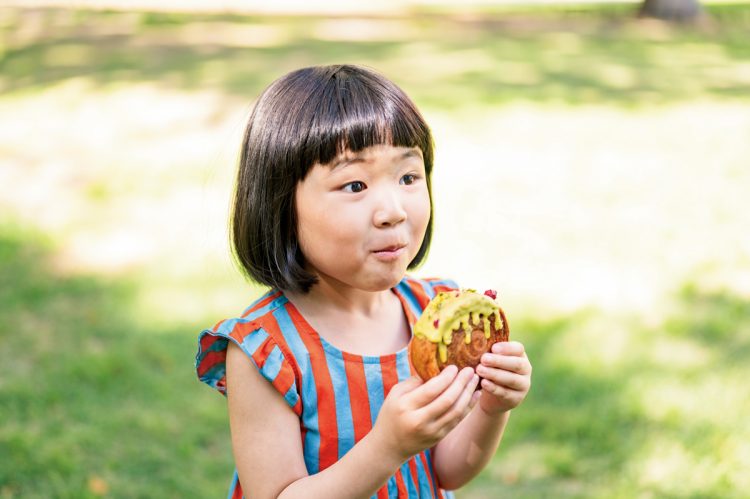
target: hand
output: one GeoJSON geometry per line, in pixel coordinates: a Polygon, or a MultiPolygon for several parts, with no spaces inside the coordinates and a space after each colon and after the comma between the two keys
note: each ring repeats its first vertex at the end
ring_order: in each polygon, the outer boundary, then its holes
{"type": "Polygon", "coordinates": [[[438,375],[425,382],[417,377],[410,378],[394,386],[386,397],[373,430],[385,446],[385,451],[402,462],[418,452],[433,446],[439,441],[465,417],[477,403],[479,392],[475,393],[479,378],[470,367],[465,368],[459,372],[456,366],[449,365],[438,375]]]}
{"type": "Polygon", "coordinates": [[[493,345],[490,352],[482,355],[480,364],[476,369],[477,374],[483,378],[481,382],[482,394],[479,402],[480,408],[490,415],[495,415],[515,408],[524,400],[530,388],[532,367],[526,355],[523,344],[517,342],[500,342],[493,345]]]}

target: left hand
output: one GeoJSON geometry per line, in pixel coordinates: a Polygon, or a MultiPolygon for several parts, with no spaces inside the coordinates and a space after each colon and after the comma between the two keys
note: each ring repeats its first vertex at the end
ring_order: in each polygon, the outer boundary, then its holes
{"type": "Polygon", "coordinates": [[[525,352],[523,344],[515,342],[501,342],[493,344],[491,351],[482,355],[480,365],[476,367],[476,372],[481,378],[482,393],[478,404],[484,412],[490,415],[494,415],[508,411],[520,405],[527,395],[531,385],[531,377],[532,367],[525,352]]]}

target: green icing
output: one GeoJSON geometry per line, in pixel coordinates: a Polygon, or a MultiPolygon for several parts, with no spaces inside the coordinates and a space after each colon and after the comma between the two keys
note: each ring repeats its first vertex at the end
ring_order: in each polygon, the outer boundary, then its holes
{"type": "Polygon", "coordinates": [[[489,319],[492,315],[496,330],[500,329],[502,323],[499,312],[499,307],[493,299],[470,289],[465,289],[460,291],[441,292],[429,303],[415,325],[414,332],[416,336],[425,338],[434,343],[438,343],[439,354],[442,362],[447,360],[447,345],[451,343],[454,330],[463,329],[466,333],[465,341],[468,345],[471,341],[470,322],[477,325],[481,317],[488,318],[484,322],[484,336],[489,339],[491,334],[489,319]]]}

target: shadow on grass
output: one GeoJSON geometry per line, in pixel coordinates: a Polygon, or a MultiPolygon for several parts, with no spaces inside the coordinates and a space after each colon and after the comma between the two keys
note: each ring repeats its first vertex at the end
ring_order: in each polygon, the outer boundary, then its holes
{"type": "MultiPolygon", "coordinates": [[[[51,264],[52,248],[34,234],[0,226],[0,422],[0,497],[92,497],[110,494],[117,497],[222,497],[232,465],[226,414],[219,396],[197,382],[192,366],[198,325],[175,323],[167,329],[150,328],[132,316],[132,300],[138,291],[137,282],[103,280],[100,276],[61,276],[51,264]]],[[[512,324],[517,338],[524,342],[535,367],[534,385],[527,401],[513,415],[502,447],[488,468],[461,491],[460,497],[634,497],[638,495],[724,497],[739,496],[743,466],[741,450],[736,450],[737,435],[750,434],[750,427],[742,415],[750,411],[746,383],[750,361],[750,303],[729,293],[706,293],[687,285],[678,297],[675,313],[659,327],[645,325],[637,318],[618,320],[590,311],[543,322],[520,318],[512,324]]]]}
{"type": "Polygon", "coordinates": [[[711,32],[680,30],[662,25],[638,24],[633,19],[632,5],[608,5],[572,8],[554,7],[485,12],[468,18],[449,13],[416,11],[406,19],[333,20],[320,17],[274,17],[45,10],[6,10],[0,55],[0,89],[10,93],[33,92],[71,78],[84,77],[104,86],[122,83],[150,82],[187,90],[213,88],[245,98],[257,95],[268,83],[285,72],[306,65],[340,62],[368,63],[399,81],[420,104],[448,109],[469,105],[501,104],[516,100],[577,104],[600,103],[624,106],[654,105],[703,97],[749,99],[745,67],[750,60],[746,34],[750,26],[750,5],[708,6],[717,24],[711,32]]]}
{"type": "Polygon", "coordinates": [[[227,470],[232,466],[225,413],[221,412],[221,403],[198,383],[190,364],[195,354],[197,325],[175,324],[171,330],[151,330],[132,318],[129,305],[137,289],[133,283],[107,281],[95,276],[61,276],[50,267],[51,248],[35,235],[0,226],[0,366],[0,456],[0,497],[91,497],[111,494],[116,497],[213,497],[225,495],[227,470]]]}

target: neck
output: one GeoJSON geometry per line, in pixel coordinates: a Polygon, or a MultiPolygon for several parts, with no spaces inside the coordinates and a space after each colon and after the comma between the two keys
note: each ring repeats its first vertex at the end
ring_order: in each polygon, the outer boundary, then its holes
{"type": "Polygon", "coordinates": [[[376,316],[391,296],[390,290],[369,291],[350,287],[340,282],[330,279],[320,278],[307,294],[297,293],[284,293],[296,306],[300,306],[309,312],[315,310],[319,311],[326,310],[333,312],[352,314],[367,317],[376,316]]]}

